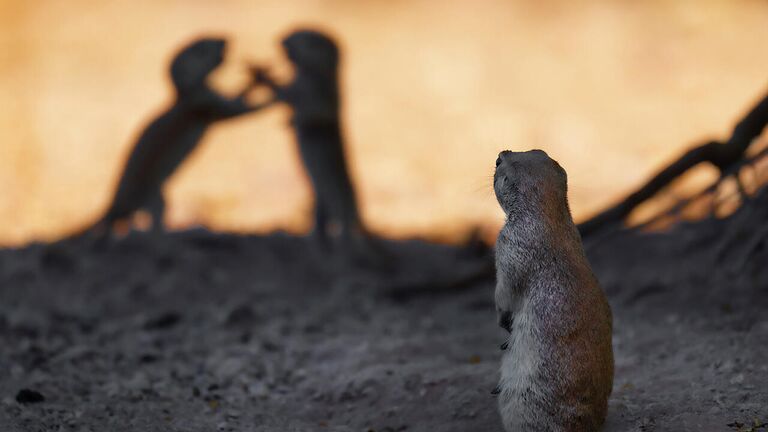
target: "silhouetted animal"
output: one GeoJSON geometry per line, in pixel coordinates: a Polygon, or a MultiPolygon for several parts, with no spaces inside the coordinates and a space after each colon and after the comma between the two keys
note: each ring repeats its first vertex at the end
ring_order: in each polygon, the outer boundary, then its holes
{"type": "Polygon", "coordinates": [[[612,319],[610,308],[585,256],[579,234],[572,220],[567,200],[567,177],[565,171],[542,150],[534,150],[527,152],[502,152],[497,159],[494,180],[494,192],[506,216],[506,222],[497,239],[497,280],[495,295],[499,324],[511,334],[502,348],[507,350],[503,356],[500,383],[495,392],[499,394],[499,407],[505,429],[510,432],[527,431],[595,432],[603,424],[613,380],[612,319]]]}
{"type": "Polygon", "coordinates": [[[261,109],[270,103],[251,105],[246,100],[245,95],[256,83],[251,83],[239,96],[230,99],[220,95],[206,83],[207,76],[223,62],[226,43],[224,39],[203,38],[190,43],[177,54],[171,64],[170,73],[177,95],[172,106],[149,125],[140,136],[125,165],[111,204],[103,217],[93,228],[100,227],[108,233],[115,221],[131,216],[136,210],[147,209],[153,218],[153,230],[163,230],[164,201],[161,188],[166,180],[195,148],[211,123],[231,118],[261,109]]]}
{"type": "Polygon", "coordinates": [[[344,143],[341,128],[338,76],[339,53],[335,43],[331,38],[317,31],[301,30],[291,34],[283,40],[282,44],[288,58],[294,64],[295,76],[292,82],[284,86],[277,85],[263,70],[256,70],[256,81],[269,85],[273,90],[277,99],[290,105],[293,111],[292,123],[298,144],[301,157],[312,184],[315,198],[314,233],[325,244],[330,238],[340,236],[344,242],[356,242],[367,237],[359,215],[355,192],[350,178],[345,156],[344,143]]]}

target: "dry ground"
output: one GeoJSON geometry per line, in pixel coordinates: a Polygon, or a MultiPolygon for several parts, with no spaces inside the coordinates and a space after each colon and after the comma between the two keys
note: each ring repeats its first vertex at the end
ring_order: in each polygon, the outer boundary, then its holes
{"type": "MultiPolygon", "coordinates": [[[[0,431],[378,431],[501,431],[493,395],[503,333],[495,325],[491,279],[477,280],[467,289],[394,301],[387,293],[391,287],[424,286],[471,274],[488,259],[461,249],[415,241],[387,244],[399,265],[384,276],[362,272],[343,272],[317,258],[306,239],[277,234],[265,237],[239,237],[193,231],[156,238],[138,233],[96,254],[79,245],[36,246],[0,252],[0,431]],[[41,393],[45,401],[21,404],[17,399],[22,388],[41,393]]],[[[607,275],[615,322],[616,377],[606,431],[712,431],[745,430],[768,420],[768,320],[765,287],[733,289],[727,286],[711,287],[700,281],[673,287],[621,287],[607,275]]]]}

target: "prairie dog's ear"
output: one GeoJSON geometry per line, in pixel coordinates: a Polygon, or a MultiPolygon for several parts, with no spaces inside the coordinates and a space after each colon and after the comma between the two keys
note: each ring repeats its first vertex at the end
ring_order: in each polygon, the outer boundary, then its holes
{"type": "Polygon", "coordinates": [[[567,173],[563,167],[556,161],[552,160],[553,163],[556,171],[561,178],[565,181],[567,182],[567,173]]]}
{"type": "Polygon", "coordinates": [[[567,173],[565,170],[558,162],[550,158],[554,172],[555,181],[557,182],[557,189],[564,194],[564,197],[567,201],[568,179],[567,173]]]}

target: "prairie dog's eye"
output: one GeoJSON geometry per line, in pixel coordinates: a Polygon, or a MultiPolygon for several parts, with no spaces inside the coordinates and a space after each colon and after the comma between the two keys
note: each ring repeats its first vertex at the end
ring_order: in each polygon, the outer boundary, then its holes
{"type": "Polygon", "coordinates": [[[502,162],[500,157],[497,157],[495,164],[496,167],[498,167],[501,163],[502,162]]]}

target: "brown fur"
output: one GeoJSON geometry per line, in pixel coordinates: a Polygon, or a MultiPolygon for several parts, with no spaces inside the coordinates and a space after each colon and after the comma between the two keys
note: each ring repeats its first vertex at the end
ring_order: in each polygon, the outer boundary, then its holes
{"type": "Polygon", "coordinates": [[[502,362],[499,388],[499,407],[506,431],[539,431],[594,432],[603,424],[613,380],[612,321],[610,308],[585,256],[580,237],[571,217],[567,201],[567,180],[565,171],[542,150],[525,152],[503,152],[499,155],[494,181],[494,190],[507,219],[497,239],[497,282],[495,296],[499,322],[510,334],[502,362]]]}

